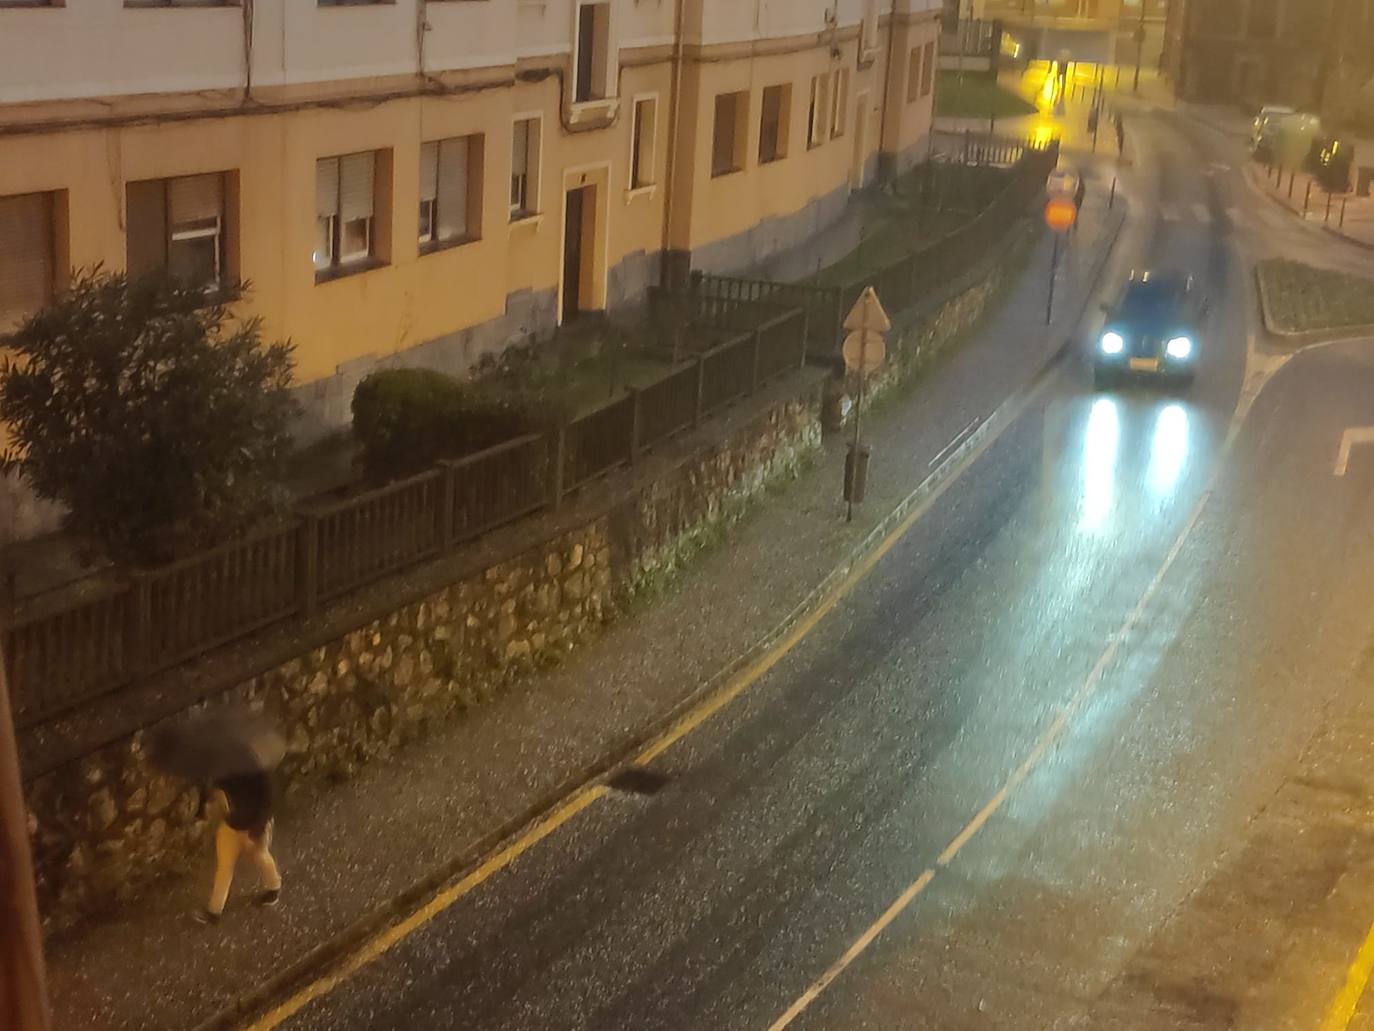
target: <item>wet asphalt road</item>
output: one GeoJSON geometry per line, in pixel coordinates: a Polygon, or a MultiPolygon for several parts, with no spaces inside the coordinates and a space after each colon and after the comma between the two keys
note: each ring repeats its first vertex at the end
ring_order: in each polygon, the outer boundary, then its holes
{"type": "Polygon", "coordinates": [[[1367,527],[1374,479],[1374,446],[1356,453],[1345,477],[1331,471],[1343,428],[1374,422],[1374,348],[1338,347],[1295,358],[1260,395],[1231,448],[1226,445],[1245,381],[1251,305],[1243,255],[1310,244],[1308,236],[1275,242],[1258,199],[1235,184],[1226,145],[1163,115],[1140,124],[1156,157],[1150,184],[1167,210],[1207,216],[1156,219],[1149,262],[1192,269],[1213,297],[1214,315],[1194,388],[1177,397],[1148,388],[1096,395],[1079,360],[1065,360],[1015,421],[841,605],[738,701],[654,763],[667,780],[652,794],[613,792],[412,936],[293,1017],[289,1029],[416,1028],[769,1028],[928,870],[928,886],[788,1026],[803,1028],[1174,1027],[1140,1006],[1105,1014],[1103,1001],[1132,956],[1204,876],[1293,759],[1365,638],[1368,597],[1354,571],[1374,563],[1367,527]],[[1019,768],[1025,774],[974,834],[963,833],[1019,768]],[[1057,738],[1037,749],[1063,714],[1057,738]]]}

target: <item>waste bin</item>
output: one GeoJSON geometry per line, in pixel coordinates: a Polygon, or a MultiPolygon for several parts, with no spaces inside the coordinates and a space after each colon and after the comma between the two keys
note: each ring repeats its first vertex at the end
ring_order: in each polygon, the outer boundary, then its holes
{"type": "Polygon", "coordinates": [[[854,504],[859,504],[864,500],[870,453],[868,445],[861,445],[857,447],[851,443],[846,456],[844,482],[844,501],[854,504]]]}

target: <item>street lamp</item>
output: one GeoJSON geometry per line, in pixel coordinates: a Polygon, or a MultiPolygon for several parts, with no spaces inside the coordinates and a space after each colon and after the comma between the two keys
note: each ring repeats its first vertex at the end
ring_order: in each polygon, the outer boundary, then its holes
{"type": "Polygon", "coordinates": [[[1137,48],[1134,76],[1133,92],[1138,94],[1139,90],[1145,38],[1146,6],[1147,0],[1138,0],[1140,10],[1139,21],[1135,33],[1137,48]]]}

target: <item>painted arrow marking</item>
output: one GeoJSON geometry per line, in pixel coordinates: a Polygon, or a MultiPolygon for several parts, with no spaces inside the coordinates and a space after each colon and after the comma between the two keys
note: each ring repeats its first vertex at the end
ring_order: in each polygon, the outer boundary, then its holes
{"type": "Polygon", "coordinates": [[[1374,443],[1374,425],[1363,427],[1350,427],[1345,429],[1342,435],[1341,441],[1333,472],[1334,476],[1344,476],[1347,471],[1350,454],[1353,447],[1358,444],[1367,444],[1374,443]]]}

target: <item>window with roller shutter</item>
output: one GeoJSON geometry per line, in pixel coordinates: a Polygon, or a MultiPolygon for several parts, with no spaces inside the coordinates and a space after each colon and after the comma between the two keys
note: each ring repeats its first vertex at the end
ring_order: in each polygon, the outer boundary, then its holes
{"type": "Polygon", "coordinates": [[[420,156],[420,191],[418,237],[422,250],[438,248],[479,238],[482,140],[480,136],[465,136],[423,143],[420,156]]]}
{"type": "Polygon", "coordinates": [[[52,298],[56,281],[53,195],[48,192],[0,197],[0,336],[13,331],[27,318],[42,307],[52,298]]]}
{"type": "Polygon", "coordinates": [[[317,211],[317,239],[314,255],[316,273],[323,276],[368,264],[374,256],[374,223],[376,152],[367,152],[318,159],[316,191],[317,211]]]}
{"type": "Polygon", "coordinates": [[[211,290],[219,289],[226,282],[226,174],[218,172],[129,183],[127,190],[127,265],[129,273],[134,276],[163,271],[184,282],[211,290]]]}

